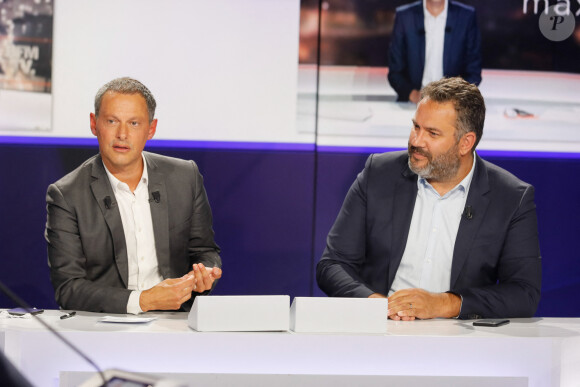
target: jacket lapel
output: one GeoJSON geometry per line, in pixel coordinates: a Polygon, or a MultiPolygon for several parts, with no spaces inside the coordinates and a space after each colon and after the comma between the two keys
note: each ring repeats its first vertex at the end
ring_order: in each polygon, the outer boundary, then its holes
{"type": "Polygon", "coordinates": [[[401,171],[403,178],[398,180],[395,189],[393,204],[393,225],[397,225],[393,227],[392,250],[393,257],[389,261],[388,289],[390,289],[401,261],[406,245],[408,236],[417,194],[417,175],[412,173],[406,164],[401,171]]]}
{"type": "Polygon", "coordinates": [[[147,162],[149,179],[148,185],[149,191],[149,197],[152,221],[155,240],[155,244],[159,270],[164,279],[174,276],[170,271],[169,229],[168,202],[168,198],[164,175],[159,169],[159,167],[151,155],[145,152],[145,158],[147,162]]]}
{"type": "Polygon", "coordinates": [[[128,258],[124,231],[118,206],[100,155],[97,155],[92,163],[92,178],[91,189],[94,197],[102,213],[109,230],[110,235],[113,242],[114,256],[117,267],[125,287],[128,287],[128,258]]]}
{"type": "Polygon", "coordinates": [[[445,54],[454,52],[452,48],[454,43],[453,40],[454,35],[453,31],[455,27],[457,19],[457,11],[454,5],[449,0],[448,7],[446,25],[444,36],[443,66],[443,75],[446,76],[449,74],[449,62],[452,56],[450,55],[445,54]]]}
{"type": "Polygon", "coordinates": [[[488,179],[487,170],[482,159],[476,154],[477,160],[473,177],[465,206],[471,206],[473,215],[472,219],[467,219],[462,215],[459,227],[454,248],[450,282],[450,289],[454,288],[460,273],[468,257],[476,235],[482,224],[489,204],[489,200],[486,195],[490,188],[488,179]]]}
{"type": "Polygon", "coordinates": [[[414,21],[416,28],[418,42],[419,44],[417,45],[419,52],[419,60],[418,64],[421,70],[421,75],[423,74],[425,61],[426,40],[425,36],[426,34],[424,20],[423,5],[421,3],[414,13],[414,21]]]}

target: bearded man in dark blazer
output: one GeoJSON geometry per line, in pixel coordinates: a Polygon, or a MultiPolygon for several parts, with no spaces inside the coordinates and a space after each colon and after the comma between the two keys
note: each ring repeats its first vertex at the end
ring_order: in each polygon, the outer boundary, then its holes
{"type": "Polygon", "coordinates": [[[219,249],[214,240],[211,211],[200,172],[194,162],[167,157],[143,151],[146,143],[156,133],[157,121],[154,117],[156,102],[148,88],[138,81],[130,78],[118,78],[104,85],[95,96],[95,112],[90,114],[90,126],[99,143],[99,154],[89,159],[72,172],[48,187],[46,236],[51,277],[57,301],[62,308],[96,312],[137,314],[151,310],[188,310],[195,295],[208,294],[222,274],[219,249]]]}
{"type": "Polygon", "coordinates": [[[484,100],[477,87],[456,76],[432,82],[423,89],[412,124],[407,151],[371,155],[349,191],[338,216],[328,235],[326,248],[317,267],[317,281],[320,288],[330,296],[343,297],[388,297],[388,317],[398,320],[458,317],[462,318],[529,317],[535,314],[540,299],[541,279],[541,259],[538,238],[534,188],[501,168],[483,160],[476,154],[475,149],[483,133],[485,114],[484,100]]]}

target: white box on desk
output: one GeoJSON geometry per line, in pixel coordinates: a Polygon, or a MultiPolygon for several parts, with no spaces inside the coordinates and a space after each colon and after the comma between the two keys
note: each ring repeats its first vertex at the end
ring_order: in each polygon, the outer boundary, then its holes
{"type": "Polygon", "coordinates": [[[209,332],[240,331],[289,331],[289,309],[290,299],[288,295],[277,295],[275,296],[199,296],[195,298],[192,308],[188,316],[188,325],[195,330],[209,332]]]}
{"type": "Polygon", "coordinates": [[[319,297],[295,297],[290,312],[291,319],[290,324],[290,329],[299,333],[371,333],[384,334],[387,330],[387,317],[388,302],[387,298],[341,298],[319,297]]]}

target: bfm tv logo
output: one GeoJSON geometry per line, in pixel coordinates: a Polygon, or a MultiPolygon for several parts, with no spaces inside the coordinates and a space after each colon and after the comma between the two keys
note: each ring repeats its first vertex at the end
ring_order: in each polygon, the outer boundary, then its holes
{"type": "MultiPolygon", "coordinates": [[[[570,0],[558,0],[555,5],[549,6],[549,0],[543,0],[544,6],[544,11],[540,14],[539,23],[539,27],[543,35],[548,39],[554,41],[561,41],[567,39],[573,32],[575,28],[575,20],[574,15],[571,10],[570,0]]],[[[538,14],[538,7],[542,0],[533,0],[534,8],[534,14],[538,14]]],[[[523,0],[523,13],[527,14],[529,0],[523,0]]],[[[580,16],[580,7],[575,14],[575,16],[580,16]]],[[[580,5],[580,0],[576,0],[579,5],[580,5]]]]}

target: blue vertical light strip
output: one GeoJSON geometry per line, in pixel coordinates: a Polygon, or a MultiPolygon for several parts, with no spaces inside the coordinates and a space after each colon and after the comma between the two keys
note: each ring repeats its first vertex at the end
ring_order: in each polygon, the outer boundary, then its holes
{"type": "Polygon", "coordinates": [[[282,142],[278,143],[270,142],[256,142],[212,141],[195,141],[173,140],[149,140],[146,147],[157,148],[185,148],[208,149],[233,150],[253,150],[276,151],[314,151],[314,144],[310,143],[286,143],[282,142]]]}
{"type": "Polygon", "coordinates": [[[547,159],[580,159],[580,153],[568,152],[552,152],[530,151],[518,151],[496,150],[478,150],[477,152],[480,156],[484,157],[495,157],[518,158],[524,158],[547,159]]]}
{"type": "MultiPolygon", "coordinates": [[[[171,140],[150,140],[147,144],[147,148],[165,149],[203,149],[228,150],[288,151],[314,152],[315,156],[319,153],[357,153],[364,154],[388,152],[407,149],[402,147],[371,147],[359,146],[355,147],[318,145],[318,120],[316,116],[314,136],[314,143],[291,143],[215,141],[171,140]]],[[[0,145],[74,147],[98,147],[98,142],[96,138],[45,137],[25,136],[0,136],[0,145]]],[[[580,159],[580,152],[521,151],[513,150],[484,150],[476,150],[480,156],[485,157],[552,159],[580,159]]],[[[318,111],[318,99],[317,97],[315,115],[318,111]]]]}
{"type": "MultiPolygon", "coordinates": [[[[314,143],[284,143],[262,142],[206,141],[180,140],[149,140],[146,148],[169,149],[248,150],[271,151],[287,151],[314,152],[316,161],[318,153],[358,153],[362,154],[379,153],[401,150],[405,150],[405,147],[373,147],[357,146],[357,147],[318,145],[318,83],[315,113],[316,115],[314,135],[314,143]]],[[[26,136],[0,136],[0,145],[36,146],[73,147],[98,147],[97,138],[46,137],[26,136]]],[[[521,151],[513,150],[484,150],[476,150],[480,156],[485,157],[552,159],[580,159],[580,152],[521,151]]]]}
{"type": "Polygon", "coordinates": [[[82,138],[48,137],[19,136],[18,136],[0,136],[0,144],[11,145],[30,145],[37,146],[35,145],[48,146],[77,146],[81,147],[90,146],[98,147],[98,143],[96,138],[82,138]]]}
{"type": "MultiPolygon", "coordinates": [[[[481,150],[477,149],[477,153],[483,158],[488,157],[522,158],[547,159],[580,159],[580,152],[560,152],[538,151],[527,151],[505,150],[481,150]]],[[[394,147],[367,147],[361,146],[357,147],[335,146],[317,146],[317,151],[323,153],[358,153],[362,154],[381,153],[402,150],[407,150],[403,147],[398,148],[394,147]]]]}
{"type": "MultiPolygon", "coordinates": [[[[228,150],[252,150],[275,151],[314,151],[314,144],[310,143],[289,143],[255,142],[199,141],[185,140],[149,140],[145,149],[150,148],[163,149],[167,148],[172,149],[205,149],[228,150]]],[[[26,146],[26,145],[37,146],[89,147],[98,147],[98,142],[96,138],[45,137],[21,136],[0,136],[0,144],[26,146]]]]}

